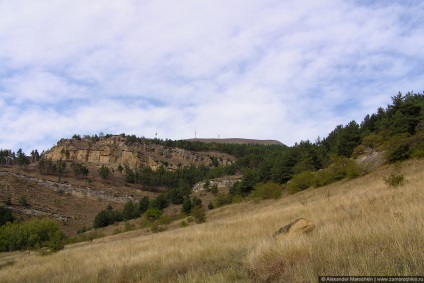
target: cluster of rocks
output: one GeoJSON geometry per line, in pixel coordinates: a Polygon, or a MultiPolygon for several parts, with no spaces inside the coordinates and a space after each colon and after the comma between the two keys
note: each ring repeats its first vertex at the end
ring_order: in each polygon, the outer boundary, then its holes
{"type": "MultiPolygon", "coordinates": [[[[228,188],[232,187],[235,183],[240,181],[242,180],[242,176],[228,176],[227,178],[223,178],[215,179],[209,181],[209,188],[211,188],[216,185],[218,189],[223,188],[228,188]]],[[[193,192],[198,192],[206,190],[206,181],[202,181],[195,184],[192,189],[193,192]]]]}

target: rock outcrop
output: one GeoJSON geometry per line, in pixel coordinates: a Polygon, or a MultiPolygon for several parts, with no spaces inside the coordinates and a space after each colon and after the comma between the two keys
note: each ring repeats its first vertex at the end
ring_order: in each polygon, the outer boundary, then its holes
{"type": "MultiPolygon", "coordinates": [[[[218,189],[225,188],[230,188],[237,182],[242,180],[242,176],[241,175],[235,176],[230,176],[214,179],[209,181],[209,188],[210,188],[216,185],[218,189]]],[[[206,182],[207,181],[203,181],[198,183],[197,183],[192,187],[193,192],[198,192],[206,190],[205,186],[206,182]]]]}
{"type": "Polygon", "coordinates": [[[272,235],[275,237],[281,234],[289,234],[308,233],[315,229],[315,225],[312,221],[305,218],[299,218],[282,227],[272,235]]]}
{"type": "Polygon", "coordinates": [[[145,142],[137,143],[130,143],[125,137],[117,136],[112,136],[94,141],[88,138],[80,140],[78,139],[67,139],[59,141],[57,145],[45,153],[45,156],[54,160],[64,160],[80,162],[87,162],[99,165],[106,165],[115,168],[120,165],[129,167],[132,169],[149,167],[155,170],[162,166],[167,170],[175,170],[180,167],[193,165],[198,166],[202,165],[209,166],[224,166],[232,164],[236,158],[225,153],[211,152],[195,152],[179,148],[174,148],[168,147],[158,144],[145,142]]]}

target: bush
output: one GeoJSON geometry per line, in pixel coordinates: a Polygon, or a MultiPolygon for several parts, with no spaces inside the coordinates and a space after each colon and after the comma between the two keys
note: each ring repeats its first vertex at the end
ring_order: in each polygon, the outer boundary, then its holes
{"type": "Polygon", "coordinates": [[[218,193],[215,200],[215,207],[219,207],[224,205],[231,204],[232,202],[232,195],[230,194],[226,194],[218,193]]]}
{"type": "Polygon", "coordinates": [[[384,177],[385,184],[389,186],[390,187],[396,187],[404,185],[405,181],[405,179],[404,175],[401,171],[401,169],[400,165],[396,165],[394,170],[390,175],[389,177],[385,178],[384,177]]]}
{"type": "Polygon", "coordinates": [[[389,162],[392,163],[408,159],[411,154],[409,144],[405,143],[402,143],[402,144],[395,146],[388,151],[387,153],[387,157],[389,162]]]}
{"type": "Polygon", "coordinates": [[[205,210],[202,206],[198,205],[200,206],[196,206],[192,209],[191,216],[194,217],[196,223],[198,223],[198,224],[206,222],[206,214],[205,210]]]}
{"type": "Polygon", "coordinates": [[[111,171],[108,166],[102,165],[100,169],[99,170],[99,174],[102,179],[106,179],[110,177],[111,173],[111,171]]]}
{"type": "Polygon", "coordinates": [[[291,193],[293,193],[304,190],[308,188],[313,184],[314,184],[314,174],[311,172],[304,172],[299,174],[298,174],[293,177],[288,184],[288,188],[291,193]]]}
{"type": "Polygon", "coordinates": [[[22,206],[28,206],[28,202],[26,196],[22,195],[24,196],[20,196],[18,200],[18,203],[22,206]]]}
{"type": "Polygon", "coordinates": [[[150,208],[145,212],[145,216],[146,220],[153,221],[157,220],[162,215],[162,211],[158,209],[150,208]]]}
{"type": "Polygon", "coordinates": [[[267,182],[269,183],[261,183],[257,184],[251,194],[251,197],[254,198],[265,199],[269,199],[274,198],[272,199],[277,199],[281,196],[282,190],[282,189],[281,185],[271,182],[267,182]]]}
{"type": "Polygon", "coordinates": [[[0,227],[8,222],[9,222],[13,223],[14,219],[14,218],[11,211],[8,209],[1,206],[0,207],[0,227]]]}
{"type": "Polygon", "coordinates": [[[9,222],[0,227],[0,252],[9,251],[13,251],[21,249],[26,249],[48,247],[53,251],[57,251],[63,248],[63,241],[64,237],[58,225],[53,220],[47,219],[38,219],[34,218],[21,223],[11,223],[9,222]]]}

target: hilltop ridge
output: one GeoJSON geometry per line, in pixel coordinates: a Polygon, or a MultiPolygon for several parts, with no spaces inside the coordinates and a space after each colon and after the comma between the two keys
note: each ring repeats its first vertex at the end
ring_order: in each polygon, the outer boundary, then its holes
{"type": "Polygon", "coordinates": [[[224,139],[218,138],[195,138],[193,139],[186,139],[186,141],[195,141],[207,143],[234,144],[245,144],[266,145],[284,145],[284,144],[276,140],[262,140],[256,139],[236,138],[228,138],[224,139]]]}

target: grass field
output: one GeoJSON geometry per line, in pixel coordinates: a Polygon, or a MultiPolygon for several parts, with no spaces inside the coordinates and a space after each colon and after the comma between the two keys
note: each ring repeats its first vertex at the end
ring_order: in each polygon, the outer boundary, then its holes
{"type": "Polygon", "coordinates": [[[67,246],[63,251],[47,256],[19,253],[0,255],[0,282],[317,282],[318,275],[424,275],[424,161],[405,162],[401,168],[407,181],[403,186],[394,188],[385,184],[384,178],[389,176],[394,168],[386,166],[366,176],[349,181],[344,181],[317,189],[311,189],[276,200],[236,204],[209,211],[206,223],[149,235],[141,235],[138,231],[134,231],[96,240],[67,246]],[[290,235],[272,238],[273,232],[298,217],[306,217],[315,223],[315,230],[305,235],[290,235]]]}

